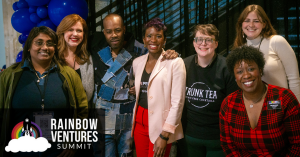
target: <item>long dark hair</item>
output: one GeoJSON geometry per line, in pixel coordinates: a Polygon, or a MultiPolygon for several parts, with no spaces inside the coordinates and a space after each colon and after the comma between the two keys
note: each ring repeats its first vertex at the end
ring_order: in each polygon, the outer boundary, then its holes
{"type": "Polygon", "coordinates": [[[38,36],[38,35],[42,33],[48,35],[51,39],[54,44],[55,44],[54,49],[55,47],[55,52],[53,58],[54,62],[57,63],[58,54],[57,51],[58,50],[56,44],[57,46],[58,39],[56,33],[51,29],[45,26],[41,26],[39,27],[34,27],[30,32],[27,39],[23,49],[23,54],[21,64],[23,64],[25,60],[26,59],[27,59],[31,60],[30,51],[29,51],[32,45],[33,41],[34,38],[38,36]]]}

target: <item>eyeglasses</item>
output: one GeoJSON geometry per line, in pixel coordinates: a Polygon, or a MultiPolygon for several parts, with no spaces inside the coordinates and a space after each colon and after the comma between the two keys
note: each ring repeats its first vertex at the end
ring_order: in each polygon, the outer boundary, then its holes
{"type": "Polygon", "coordinates": [[[52,42],[46,42],[38,41],[34,41],[35,46],[40,47],[42,47],[46,44],[47,47],[55,47],[53,46],[57,45],[52,42]]]}
{"type": "Polygon", "coordinates": [[[195,43],[199,45],[203,43],[204,40],[206,44],[212,44],[214,40],[215,41],[217,40],[213,38],[205,38],[199,37],[195,37],[194,40],[195,43]]]}

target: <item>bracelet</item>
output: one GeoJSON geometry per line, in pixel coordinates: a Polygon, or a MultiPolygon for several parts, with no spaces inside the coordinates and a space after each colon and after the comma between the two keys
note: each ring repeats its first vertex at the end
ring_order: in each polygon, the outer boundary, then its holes
{"type": "Polygon", "coordinates": [[[167,137],[165,137],[161,134],[158,136],[164,140],[168,141],[170,139],[167,137]]]}

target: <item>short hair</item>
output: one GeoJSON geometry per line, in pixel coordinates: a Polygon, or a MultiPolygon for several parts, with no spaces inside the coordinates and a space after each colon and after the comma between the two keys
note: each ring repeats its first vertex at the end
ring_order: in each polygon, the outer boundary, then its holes
{"type": "Polygon", "coordinates": [[[248,46],[244,45],[244,46],[239,47],[232,50],[229,54],[226,59],[227,66],[229,70],[230,73],[234,75],[234,69],[235,65],[243,61],[247,62],[251,62],[253,61],[258,65],[259,71],[260,69],[263,73],[265,62],[264,56],[263,54],[259,49],[255,48],[252,46],[248,46]]]}
{"type": "Polygon", "coordinates": [[[195,37],[197,32],[211,36],[213,36],[211,35],[215,36],[215,40],[218,41],[219,41],[219,31],[215,25],[211,24],[200,24],[196,25],[193,32],[193,36],[195,37]]]}
{"type": "Polygon", "coordinates": [[[259,22],[265,23],[265,28],[262,29],[261,35],[263,35],[263,37],[268,38],[273,35],[276,35],[277,33],[276,31],[271,24],[271,23],[267,15],[261,6],[257,5],[248,5],[242,12],[240,15],[236,24],[236,36],[233,47],[234,48],[238,47],[246,43],[246,39],[244,38],[243,37],[242,23],[244,22],[250,12],[254,12],[256,13],[258,17],[260,17],[262,21],[259,22]]]}
{"type": "Polygon", "coordinates": [[[166,39],[167,28],[166,25],[165,26],[162,22],[164,21],[157,17],[147,22],[144,26],[142,30],[143,34],[143,38],[144,37],[147,29],[151,27],[153,27],[158,31],[163,30],[164,39],[166,39]]]}
{"type": "Polygon", "coordinates": [[[118,17],[121,21],[122,26],[124,26],[124,22],[122,17],[118,14],[112,13],[108,14],[102,21],[102,27],[104,30],[104,22],[108,19],[106,18],[113,17],[118,17]]]}
{"type": "Polygon", "coordinates": [[[76,60],[81,65],[85,63],[89,60],[89,54],[87,50],[88,30],[88,28],[86,22],[82,17],[77,14],[71,14],[69,15],[64,17],[58,26],[56,32],[58,36],[58,46],[57,44],[58,49],[58,53],[59,61],[62,65],[66,65],[66,59],[65,61],[64,53],[67,48],[66,42],[64,38],[64,32],[71,28],[74,25],[78,22],[80,22],[82,25],[83,29],[83,33],[84,33],[82,42],[78,45],[76,51],[75,50],[76,60]]]}
{"type": "Polygon", "coordinates": [[[56,46],[58,42],[58,38],[56,34],[51,28],[44,26],[39,26],[41,27],[36,27],[32,28],[32,29],[29,34],[24,46],[23,51],[23,55],[21,63],[23,64],[26,58],[27,59],[31,60],[30,51],[33,41],[33,39],[37,37],[38,35],[43,34],[48,35],[51,39],[51,41],[55,44],[54,48],[55,48],[54,58],[52,58],[56,61],[54,62],[58,61],[56,60],[58,56],[57,55],[57,46],[56,46]]]}

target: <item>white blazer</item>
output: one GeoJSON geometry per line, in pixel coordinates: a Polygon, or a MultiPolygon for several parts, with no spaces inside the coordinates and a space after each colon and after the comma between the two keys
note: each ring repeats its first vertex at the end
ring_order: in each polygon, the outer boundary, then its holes
{"type": "MultiPolygon", "coordinates": [[[[169,139],[167,143],[171,143],[184,137],[183,132],[181,121],[182,112],[185,98],[186,78],[186,71],[184,63],[182,59],[178,57],[178,58],[171,60],[165,60],[161,63],[162,55],[161,55],[156,63],[154,68],[151,74],[149,79],[147,92],[148,98],[148,103],[149,135],[150,141],[154,144],[156,140],[159,136],[162,131],[165,131],[171,133],[169,139]]],[[[133,114],[133,122],[131,136],[133,137],[135,122],[136,113],[139,97],[140,89],[140,85],[141,79],[149,54],[146,54],[137,58],[133,62],[133,72],[135,76],[136,103],[134,107],[133,114]]]]}

